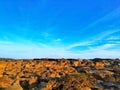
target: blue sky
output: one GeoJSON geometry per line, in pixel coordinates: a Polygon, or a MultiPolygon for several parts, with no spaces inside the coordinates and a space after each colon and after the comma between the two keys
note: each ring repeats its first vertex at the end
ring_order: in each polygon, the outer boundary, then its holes
{"type": "Polygon", "coordinates": [[[45,57],[52,58],[93,58],[97,57],[104,58],[120,58],[120,4],[120,0],[0,0],[0,57],[17,58],[41,58],[45,57]]]}

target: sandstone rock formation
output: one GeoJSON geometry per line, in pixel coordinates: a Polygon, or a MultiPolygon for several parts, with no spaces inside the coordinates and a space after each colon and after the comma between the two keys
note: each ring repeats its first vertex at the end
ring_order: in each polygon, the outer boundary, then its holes
{"type": "Polygon", "coordinates": [[[103,59],[83,60],[71,59],[65,60],[67,59],[42,59],[26,60],[22,60],[4,59],[0,59],[0,90],[120,90],[120,60],[116,59],[118,60],[106,59],[108,60],[103,59]]]}

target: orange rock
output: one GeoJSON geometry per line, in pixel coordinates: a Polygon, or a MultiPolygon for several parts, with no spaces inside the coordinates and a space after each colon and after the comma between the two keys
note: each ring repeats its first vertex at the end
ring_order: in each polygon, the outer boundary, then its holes
{"type": "Polygon", "coordinates": [[[19,81],[18,79],[17,81],[15,81],[13,85],[11,85],[4,90],[22,90],[24,89],[20,86],[19,81]]]}
{"type": "Polygon", "coordinates": [[[0,77],[0,86],[6,88],[4,87],[8,87],[10,85],[11,81],[9,78],[2,77],[1,79],[0,77]]]}
{"type": "Polygon", "coordinates": [[[100,62],[96,62],[95,65],[95,67],[98,67],[103,68],[104,66],[104,64],[100,62]]]}
{"type": "Polygon", "coordinates": [[[6,66],[6,64],[0,64],[0,69],[3,68],[7,67],[6,66]]]}
{"type": "Polygon", "coordinates": [[[33,76],[32,76],[29,82],[30,85],[36,83],[38,78],[33,76]]]}
{"type": "Polygon", "coordinates": [[[74,65],[75,67],[79,66],[79,61],[74,61],[74,65]]]}
{"type": "Polygon", "coordinates": [[[0,78],[4,77],[3,76],[3,74],[0,74],[0,78]]]}

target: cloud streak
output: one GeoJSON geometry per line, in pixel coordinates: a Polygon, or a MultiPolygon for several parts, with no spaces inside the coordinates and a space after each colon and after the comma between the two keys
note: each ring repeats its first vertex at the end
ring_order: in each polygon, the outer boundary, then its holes
{"type": "Polygon", "coordinates": [[[110,35],[120,31],[120,29],[115,29],[117,30],[107,30],[104,32],[100,34],[93,36],[94,37],[93,40],[89,40],[88,38],[88,41],[80,42],[75,43],[68,46],[67,49],[71,49],[79,46],[89,46],[94,44],[98,42],[99,41],[105,40],[104,39],[104,38],[110,35]]]}
{"type": "Polygon", "coordinates": [[[11,42],[2,42],[1,40],[0,48],[0,52],[1,56],[5,57],[8,56],[8,58],[35,58],[41,58],[45,57],[48,58],[46,57],[53,58],[91,58],[100,57],[107,58],[107,57],[111,58],[115,58],[119,57],[119,51],[117,50],[110,50],[108,49],[115,46],[115,44],[107,44],[100,46],[94,47],[90,47],[90,49],[89,50],[85,50],[77,52],[78,53],[72,52],[70,51],[65,48],[61,47],[46,46],[42,47],[40,45],[36,45],[32,44],[29,43],[29,45],[25,43],[21,45],[22,44],[18,44],[11,42]]]}
{"type": "Polygon", "coordinates": [[[98,28],[100,24],[101,26],[101,23],[105,23],[104,24],[109,21],[111,20],[115,20],[113,19],[120,17],[120,13],[119,10],[120,12],[120,7],[119,7],[114,10],[105,15],[97,20],[90,24],[81,30],[84,31],[85,31],[91,28],[93,28],[98,25],[98,28]]]}

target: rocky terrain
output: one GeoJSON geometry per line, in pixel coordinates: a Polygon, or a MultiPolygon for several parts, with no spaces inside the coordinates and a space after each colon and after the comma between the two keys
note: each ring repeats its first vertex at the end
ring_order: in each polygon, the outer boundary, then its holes
{"type": "Polygon", "coordinates": [[[73,59],[41,59],[25,60],[21,60],[7,59],[1,58],[0,61],[0,90],[120,90],[120,60],[118,59],[112,60],[114,59],[100,59],[98,58],[89,60],[73,59]]]}

